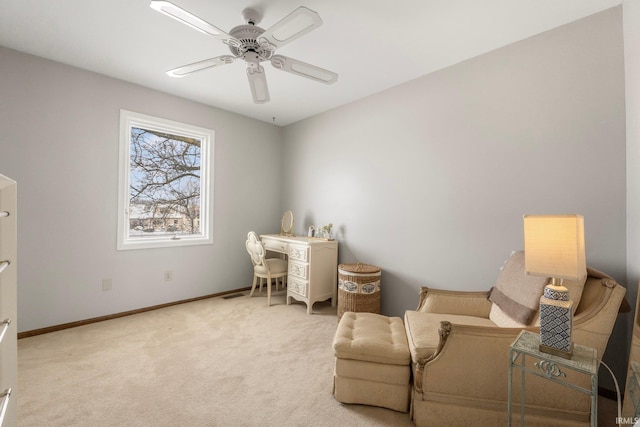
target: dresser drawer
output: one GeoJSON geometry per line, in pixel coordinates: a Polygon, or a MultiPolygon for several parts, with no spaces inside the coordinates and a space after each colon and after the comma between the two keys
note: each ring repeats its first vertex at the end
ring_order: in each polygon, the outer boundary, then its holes
{"type": "Polygon", "coordinates": [[[286,254],[289,252],[288,243],[284,242],[267,238],[262,238],[263,244],[266,250],[286,254]]]}
{"type": "Polygon", "coordinates": [[[288,291],[299,295],[303,297],[307,297],[308,282],[304,281],[300,281],[295,279],[288,279],[287,286],[288,291]]]}
{"type": "Polygon", "coordinates": [[[290,259],[288,265],[288,275],[291,277],[296,277],[302,279],[308,279],[308,264],[294,261],[290,259]]]}
{"type": "Polygon", "coordinates": [[[297,260],[307,262],[308,260],[308,250],[309,250],[308,246],[293,245],[289,245],[289,259],[297,260]]]}

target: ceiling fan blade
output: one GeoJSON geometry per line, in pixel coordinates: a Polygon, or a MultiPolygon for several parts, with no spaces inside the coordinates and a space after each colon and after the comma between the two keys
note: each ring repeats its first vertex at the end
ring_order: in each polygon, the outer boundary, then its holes
{"type": "Polygon", "coordinates": [[[168,1],[152,0],[150,4],[150,7],[180,22],[208,35],[210,35],[227,43],[231,40],[235,40],[235,38],[213,25],[205,21],[182,8],[168,1]]]}
{"type": "Polygon", "coordinates": [[[167,71],[167,74],[172,77],[183,77],[189,74],[209,68],[228,64],[233,63],[236,58],[230,55],[224,55],[220,56],[197,62],[190,64],[174,69],[167,71]]]}
{"type": "Polygon", "coordinates": [[[327,84],[332,84],[336,82],[338,78],[338,74],[334,72],[291,58],[280,55],[274,55],[271,59],[271,63],[276,68],[304,77],[327,84]]]}
{"type": "Polygon", "coordinates": [[[322,25],[322,20],[316,12],[302,6],[295,10],[261,34],[258,39],[258,43],[270,45],[270,51],[285,45],[322,25]]]}
{"type": "Polygon", "coordinates": [[[257,67],[253,67],[249,66],[247,69],[247,74],[253,98],[255,103],[260,104],[268,102],[270,100],[266,78],[263,67],[257,64],[257,67]]]}

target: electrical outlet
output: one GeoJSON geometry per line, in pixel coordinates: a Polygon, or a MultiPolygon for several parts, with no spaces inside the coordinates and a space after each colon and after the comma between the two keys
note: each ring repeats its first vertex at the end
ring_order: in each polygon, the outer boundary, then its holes
{"type": "Polygon", "coordinates": [[[164,281],[168,281],[166,282],[172,281],[173,277],[173,275],[172,271],[165,271],[164,274],[164,281]]]}
{"type": "Polygon", "coordinates": [[[102,291],[110,291],[112,288],[112,279],[103,279],[102,282],[102,291]]]}

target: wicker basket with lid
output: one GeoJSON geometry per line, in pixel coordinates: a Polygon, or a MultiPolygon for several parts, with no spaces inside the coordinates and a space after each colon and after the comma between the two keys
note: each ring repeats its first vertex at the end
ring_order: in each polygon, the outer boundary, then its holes
{"type": "Polygon", "coordinates": [[[378,266],[360,263],[355,264],[340,264],[338,267],[338,306],[337,313],[339,321],[345,312],[363,312],[380,313],[380,286],[381,270],[378,266]]]}

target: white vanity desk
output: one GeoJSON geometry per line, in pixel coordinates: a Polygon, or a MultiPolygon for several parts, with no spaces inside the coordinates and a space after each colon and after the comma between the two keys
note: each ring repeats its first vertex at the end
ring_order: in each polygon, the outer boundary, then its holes
{"type": "Polygon", "coordinates": [[[310,237],[290,236],[275,234],[260,235],[266,250],[288,255],[287,295],[286,300],[288,306],[291,298],[307,303],[307,314],[311,314],[313,303],[320,301],[324,301],[330,298],[332,306],[336,306],[337,296],[337,275],[338,245],[337,241],[310,237]]]}

